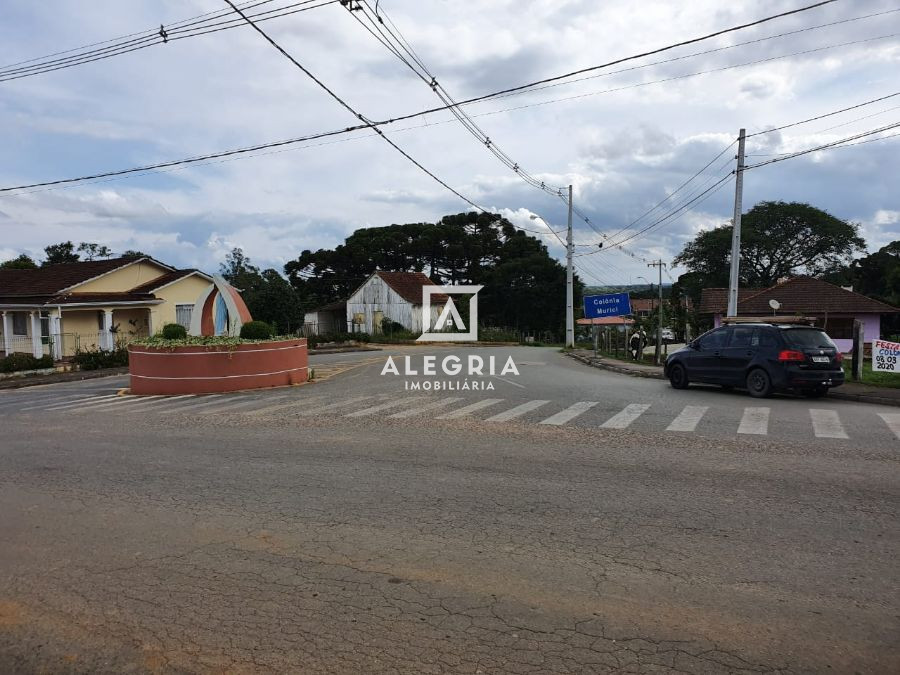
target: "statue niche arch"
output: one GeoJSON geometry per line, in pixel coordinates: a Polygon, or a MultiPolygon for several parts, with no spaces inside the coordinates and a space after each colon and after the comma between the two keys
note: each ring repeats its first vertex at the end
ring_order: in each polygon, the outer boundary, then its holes
{"type": "Polygon", "coordinates": [[[220,275],[213,275],[213,283],[197,300],[194,305],[189,333],[196,336],[214,336],[218,335],[239,336],[242,325],[252,320],[250,313],[238,290],[233,287],[220,275]]]}

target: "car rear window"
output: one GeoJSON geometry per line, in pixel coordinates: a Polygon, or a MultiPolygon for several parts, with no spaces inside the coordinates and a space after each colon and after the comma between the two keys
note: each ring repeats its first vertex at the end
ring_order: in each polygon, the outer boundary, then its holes
{"type": "Polygon", "coordinates": [[[788,342],[792,345],[804,348],[829,348],[836,349],[836,346],[824,331],[811,328],[796,328],[784,330],[784,334],[788,342]]]}

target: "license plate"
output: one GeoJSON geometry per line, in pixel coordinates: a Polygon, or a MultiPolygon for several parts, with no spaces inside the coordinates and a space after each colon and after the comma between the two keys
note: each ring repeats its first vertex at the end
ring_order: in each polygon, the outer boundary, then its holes
{"type": "Polygon", "coordinates": [[[829,363],[831,359],[827,356],[812,356],[812,361],[815,363],[829,363]]]}

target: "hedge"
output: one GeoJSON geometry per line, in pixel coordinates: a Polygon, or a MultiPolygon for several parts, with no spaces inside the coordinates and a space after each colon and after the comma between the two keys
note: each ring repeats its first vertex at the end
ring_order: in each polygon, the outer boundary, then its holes
{"type": "Polygon", "coordinates": [[[52,368],[54,365],[53,359],[49,354],[36,359],[32,354],[18,353],[13,353],[0,360],[0,372],[11,372],[33,370],[52,368]]]}

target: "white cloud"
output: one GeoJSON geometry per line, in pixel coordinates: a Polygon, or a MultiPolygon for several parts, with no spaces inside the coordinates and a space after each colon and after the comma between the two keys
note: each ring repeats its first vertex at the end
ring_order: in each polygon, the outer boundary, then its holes
{"type": "MultiPolygon", "coordinates": [[[[552,185],[575,184],[576,202],[606,234],[637,231],[628,225],[728,145],[742,126],[752,133],[893,92],[900,49],[893,38],[658,84],[632,85],[884,34],[894,14],[801,33],[737,48],[472,106],[479,126],[522,167],[552,185]],[[496,111],[581,94],[583,98],[503,112],[496,111]]],[[[338,138],[321,145],[141,177],[0,199],[3,254],[40,251],[47,244],[66,239],[100,241],[118,250],[137,247],[173,263],[214,269],[231,245],[242,245],[257,264],[279,266],[304,249],[335,245],[359,226],[432,221],[467,206],[376,138],[338,138]]],[[[0,186],[15,185],[198,154],[346,126],[356,121],[251,30],[241,29],[185,40],[50,74],[0,84],[0,123],[8,132],[0,151],[0,186]]],[[[394,0],[386,9],[440,81],[458,98],[588,66],[783,10],[780,2],[615,3],[552,0],[439,3],[394,0]]],[[[305,65],[370,118],[388,117],[437,105],[437,98],[336,4],[261,24],[305,65]]],[[[805,201],[862,224],[871,246],[897,236],[897,223],[876,214],[900,212],[896,140],[781,163],[747,174],[745,206],[767,198],[805,201]]],[[[530,211],[565,224],[565,204],[525,185],[456,124],[438,124],[450,116],[439,113],[396,126],[432,125],[406,131],[387,126],[384,132],[449,185],[525,227],[530,211]]],[[[207,2],[135,2],[63,0],[54,4],[24,3],[0,28],[0,62],[8,63],[211,11],[207,2]]],[[[751,138],[747,152],[762,154],[790,152],[878,126],[896,118],[887,102],[811,124],[751,138]],[[829,128],[881,110],[881,115],[829,128]]],[[[838,3],[747,31],[622,66],[638,65],[894,8],[887,0],[872,0],[862,9],[854,3],[838,3]]],[[[730,196],[725,189],[683,217],[651,230],[628,246],[642,255],[671,259],[690,235],[730,218],[730,196]]],[[[642,264],[613,251],[599,271],[641,275],[642,264]]],[[[576,239],[589,244],[600,235],[576,220],[576,239]]],[[[546,244],[555,255],[562,254],[551,238],[546,244]]]]}

